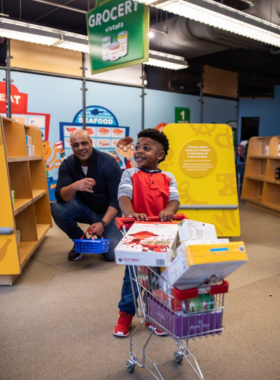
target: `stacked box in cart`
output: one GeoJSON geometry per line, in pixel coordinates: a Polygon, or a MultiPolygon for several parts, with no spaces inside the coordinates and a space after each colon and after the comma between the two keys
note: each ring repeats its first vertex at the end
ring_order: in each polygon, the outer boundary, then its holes
{"type": "Polygon", "coordinates": [[[139,222],[135,222],[115,249],[115,259],[117,264],[124,265],[133,265],[154,266],[158,267],[167,266],[172,260],[177,244],[178,227],[177,223],[167,222],[169,223],[151,222],[147,222],[143,223],[139,222]]]}
{"type": "Polygon", "coordinates": [[[184,219],[178,223],[178,225],[179,239],[181,243],[185,241],[190,241],[201,240],[199,241],[217,239],[217,236],[215,226],[212,224],[204,223],[192,220],[186,219],[184,219]]]}
{"type": "Polygon", "coordinates": [[[205,285],[212,285],[224,279],[230,274],[248,261],[244,244],[244,242],[234,242],[207,244],[188,245],[188,241],[180,245],[176,251],[176,257],[172,262],[165,270],[162,274],[163,278],[167,280],[170,284],[175,286],[180,289],[188,289],[205,285]]]}

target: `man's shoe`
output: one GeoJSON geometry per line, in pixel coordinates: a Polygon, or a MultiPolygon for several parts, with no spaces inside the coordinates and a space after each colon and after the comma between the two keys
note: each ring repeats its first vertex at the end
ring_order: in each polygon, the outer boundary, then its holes
{"type": "Polygon", "coordinates": [[[72,249],[68,254],[68,260],[71,261],[75,261],[81,259],[82,259],[83,255],[82,253],[77,253],[75,250],[74,245],[72,249]]]}
{"type": "Polygon", "coordinates": [[[147,322],[145,323],[146,327],[147,327],[152,330],[154,330],[155,334],[159,336],[167,336],[167,335],[166,331],[162,330],[158,328],[156,328],[156,327],[153,323],[147,322]]]}
{"type": "Polygon", "coordinates": [[[128,336],[130,327],[132,323],[132,320],[133,316],[125,312],[121,311],[119,313],[118,320],[113,331],[113,335],[123,338],[128,336]]]}

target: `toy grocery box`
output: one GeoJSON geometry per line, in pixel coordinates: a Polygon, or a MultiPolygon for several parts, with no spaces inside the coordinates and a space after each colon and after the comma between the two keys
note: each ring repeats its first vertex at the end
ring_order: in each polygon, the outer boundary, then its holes
{"type": "Polygon", "coordinates": [[[209,224],[191,220],[185,219],[178,223],[179,239],[181,243],[188,240],[206,240],[217,239],[217,235],[216,232],[215,227],[213,224],[209,224]]]}
{"type": "Polygon", "coordinates": [[[163,272],[162,275],[170,284],[180,289],[187,289],[212,284],[212,285],[222,280],[245,263],[248,261],[244,244],[243,242],[232,242],[208,244],[188,245],[188,241],[180,245],[177,249],[175,258],[163,272]]]}
{"type": "Polygon", "coordinates": [[[161,267],[166,266],[171,262],[177,246],[178,228],[177,223],[167,222],[162,223],[158,222],[135,222],[115,249],[115,260],[117,264],[124,265],[137,265],[161,267]]]}

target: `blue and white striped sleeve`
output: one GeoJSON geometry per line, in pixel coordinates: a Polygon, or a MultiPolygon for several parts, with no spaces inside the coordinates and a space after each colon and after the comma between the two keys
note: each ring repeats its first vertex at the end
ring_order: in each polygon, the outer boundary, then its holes
{"type": "Polygon", "coordinates": [[[171,173],[166,173],[169,177],[171,179],[169,192],[170,192],[169,198],[169,202],[173,200],[177,200],[179,203],[180,205],[179,191],[178,193],[177,183],[175,178],[173,174],[171,173]]]}
{"type": "Polygon", "coordinates": [[[124,171],[122,175],[121,181],[118,188],[118,200],[121,196],[125,196],[132,200],[133,190],[132,178],[131,177],[132,173],[131,173],[130,169],[128,169],[124,171]]]}

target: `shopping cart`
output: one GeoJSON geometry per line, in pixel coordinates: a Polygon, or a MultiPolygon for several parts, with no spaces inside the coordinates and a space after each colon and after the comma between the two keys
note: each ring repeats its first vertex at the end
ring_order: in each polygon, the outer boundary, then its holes
{"type": "Polygon", "coordinates": [[[75,251],[78,253],[100,254],[101,254],[105,253],[109,251],[110,243],[111,239],[97,238],[93,235],[89,227],[85,232],[80,239],[73,239],[75,251]],[[87,234],[91,237],[90,238],[86,238],[87,234]]]}
{"type": "MultiPolygon", "coordinates": [[[[142,319],[130,337],[130,347],[129,358],[126,364],[126,368],[129,373],[133,373],[136,366],[147,369],[153,377],[159,380],[165,380],[157,366],[150,357],[146,353],[147,346],[155,332],[156,328],[164,331],[174,340],[177,347],[174,353],[174,361],[180,364],[185,357],[199,379],[204,380],[203,375],[199,366],[194,356],[189,349],[189,340],[192,339],[220,335],[223,330],[223,312],[225,307],[224,300],[225,293],[228,293],[228,281],[221,281],[218,285],[181,290],[171,285],[163,276],[160,272],[159,268],[152,267],[128,266],[129,271],[137,317],[142,319]],[[144,323],[151,324],[154,328],[151,332],[141,348],[135,342],[135,336],[144,323]],[[135,290],[139,295],[139,299],[137,304],[135,290]]],[[[124,234],[135,221],[133,218],[117,218],[116,224],[124,234]]],[[[183,215],[175,215],[174,220],[181,220],[187,218],[183,215]]],[[[150,217],[148,221],[158,221],[159,217],[150,217]]]]}

